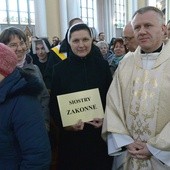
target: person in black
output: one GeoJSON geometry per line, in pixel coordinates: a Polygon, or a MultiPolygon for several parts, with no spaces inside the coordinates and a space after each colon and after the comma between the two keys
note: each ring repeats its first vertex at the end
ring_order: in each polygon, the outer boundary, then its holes
{"type": "Polygon", "coordinates": [[[104,170],[111,170],[113,158],[108,156],[107,151],[107,146],[101,137],[101,128],[103,120],[97,117],[89,122],[83,122],[79,119],[78,123],[72,126],[63,127],[60,113],[56,96],[69,93],[82,91],[97,88],[99,89],[101,99],[103,108],[105,108],[106,98],[106,94],[112,80],[112,76],[109,67],[108,62],[103,59],[100,55],[100,53],[96,53],[96,48],[92,44],[93,39],[89,27],[85,24],[80,23],[72,26],[68,31],[67,38],[68,46],[69,50],[67,59],[66,59],[54,66],[53,74],[52,79],[51,94],[50,105],[50,112],[54,119],[56,125],[59,129],[60,134],[59,139],[59,152],[58,169],[61,170],[104,170]]]}
{"type": "MultiPolygon", "coordinates": [[[[61,43],[56,46],[52,48],[51,49],[49,55],[48,61],[47,64],[47,68],[45,73],[46,81],[48,81],[49,82],[47,88],[50,89],[51,89],[52,74],[53,70],[53,66],[64,60],[68,57],[68,55],[70,48],[69,50],[69,45],[67,40],[67,36],[68,30],[67,31],[65,37],[63,41],[61,41],[61,43]]],[[[78,18],[72,18],[74,19],[70,20],[69,24],[69,28],[68,29],[73,25],[79,23],[83,23],[82,19],[78,18]]],[[[98,53],[98,54],[102,59],[102,55],[98,47],[93,44],[93,46],[95,49],[96,53],[98,53]]]]}
{"type": "Polygon", "coordinates": [[[33,58],[33,63],[37,65],[39,68],[43,77],[43,79],[45,83],[46,87],[48,87],[50,82],[49,82],[47,77],[46,76],[47,66],[49,55],[50,48],[50,44],[48,40],[44,38],[37,38],[39,39],[32,40],[32,44],[33,58]]]}
{"type": "MultiPolygon", "coordinates": [[[[50,89],[51,87],[52,76],[53,66],[61,61],[65,60],[67,57],[68,48],[67,35],[68,29],[65,36],[65,38],[60,43],[55,46],[51,48],[49,55],[49,58],[47,64],[47,71],[45,72],[45,76],[48,82],[51,82],[49,83],[47,88],[50,89]]],[[[69,28],[73,25],[80,22],[84,22],[79,18],[72,18],[74,19],[70,20],[69,24],[69,28]]]]}

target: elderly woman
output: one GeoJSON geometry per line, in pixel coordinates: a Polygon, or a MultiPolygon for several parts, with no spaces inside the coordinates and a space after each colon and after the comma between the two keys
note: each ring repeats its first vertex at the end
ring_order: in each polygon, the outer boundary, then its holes
{"type": "Polygon", "coordinates": [[[36,97],[37,94],[40,93],[42,86],[37,78],[22,71],[22,69],[16,68],[17,64],[17,57],[15,53],[8,47],[0,42],[0,169],[3,170],[34,170],[49,170],[51,158],[50,145],[47,133],[42,115],[42,109],[40,104],[36,97]],[[32,91],[32,93],[29,92],[32,91]]]}
{"type": "Polygon", "coordinates": [[[107,42],[105,41],[98,41],[100,42],[96,43],[96,46],[98,46],[101,52],[104,59],[108,61],[109,65],[110,65],[114,57],[114,54],[112,50],[109,50],[109,46],[107,42]]]}
{"type": "Polygon", "coordinates": [[[98,88],[102,102],[103,108],[105,108],[106,98],[106,94],[110,85],[112,78],[109,67],[108,63],[101,57],[99,53],[96,53],[96,48],[92,44],[93,39],[89,27],[85,24],[80,23],[74,25],[69,29],[67,37],[70,49],[68,55],[67,59],[54,66],[52,83],[51,96],[50,108],[55,120],[56,124],[60,129],[59,152],[59,159],[58,166],[59,170],[95,170],[93,169],[102,170],[111,170],[112,158],[108,156],[107,151],[106,143],[102,140],[101,135],[101,127],[104,120],[98,117],[98,116],[89,122],[84,122],[80,120],[75,124],[71,126],[63,127],[61,119],[61,114],[59,109],[57,100],[56,96],[69,93],[76,92],[98,88]]]}

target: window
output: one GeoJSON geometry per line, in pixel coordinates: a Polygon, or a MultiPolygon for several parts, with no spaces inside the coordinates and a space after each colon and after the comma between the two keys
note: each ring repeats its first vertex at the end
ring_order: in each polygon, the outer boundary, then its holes
{"type": "Polygon", "coordinates": [[[161,10],[163,10],[165,7],[166,0],[149,0],[148,3],[148,5],[157,7],[158,8],[161,10]]]}
{"type": "Polygon", "coordinates": [[[115,15],[114,20],[114,21],[116,28],[123,28],[125,24],[125,17],[126,19],[125,12],[126,11],[125,4],[125,0],[118,0],[114,1],[114,10],[115,8],[114,13],[114,17],[115,15]]]}
{"type": "Polygon", "coordinates": [[[7,11],[6,0],[1,0],[0,11],[0,23],[4,24],[7,23],[7,11]]]}
{"type": "Polygon", "coordinates": [[[81,16],[82,20],[90,27],[94,27],[94,0],[80,0],[81,16]]]}
{"type": "Polygon", "coordinates": [[[22,25],[35,25],[35,17],[34,4],[34,0],[1,0],[0,11],[0,24],[17,25],[17,24],[22,25]]]}

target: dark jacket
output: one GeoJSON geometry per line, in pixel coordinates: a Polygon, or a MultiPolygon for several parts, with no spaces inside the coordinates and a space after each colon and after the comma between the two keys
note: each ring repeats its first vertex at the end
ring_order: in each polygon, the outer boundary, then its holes
{"type": "Polygon", "coordinates": [[[37,99],[36,95],[41,91],[42,87],[39,83],[36,78],[25,73],[19,69],[16,69],[14,72],[0,82],[0,170],[48,170],[50,165],[51,157],[49,140],[45,126],[44,120],[42,114],[42,109],[40,104],[37,99]]]}
{"type": "Polygon", "coordinates": [[[102,170],[110,170],[111,168],[112,158],[107,156],[107,147],[105,142],[101,138],[101,128],[94,128],[93,126],[86,124],[83,130],[75,132],[71,131],[67,131],[62,128],[62,124],[56,98],[57,95],[86,90],[88,89],[99,88],[99,90],[103,106],[105,109],[106,98],[106,94],[110,85],[112,78],[107,61],[106,61],[101,57],[97,56],[94,49],[93,49],[89,55],[84,58],[76,57],[70,50],[68,59],[65,60],[54,66],[52,86],[51,95],[51,99],[50,106],[52,115],[53,114],[56,124],[60,128],[59,159],[59,170],[95,170],[93,169],[102,170]]]}

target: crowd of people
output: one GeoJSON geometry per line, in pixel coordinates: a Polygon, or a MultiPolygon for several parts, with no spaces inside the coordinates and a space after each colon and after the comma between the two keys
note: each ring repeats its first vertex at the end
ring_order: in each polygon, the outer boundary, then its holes
{"type": "MultiPolygon", "coordinates": [[[[79,18],[75,18],[70,21],[65,37],[62,41],[56,36],[53,37],[52,45],[47,38],[33,37],[30,45],[26,36],[22,30],[16,27],[10,27],[3,30],[0,34],[0,153],[0,169],[5,170],[17,170],[21,169],[40,170],[121,170],[149,170],[170,169],[170,141],[168,137],[170,126],[170,109],[168,101],[170,97],[169,73],[170,65],[170,20],[165,25],[164,14],[156,7],[149,6],[138,9],[134,14],[131,21],[126,24],[122,32],[122,37],[113,37],[109,44],[105,39],[105,32],[100,32],[97,39],[94,44],[94,37],[89,27],[79,18]],[[99,97],[95,97],[94,102],[100,100],[103,110],[103,117],[101,118],[99,114],[85,122],[83,116],[74,123],[68,126],[64,126],[63,121],[63,114],[58,96],[71,95],[80,92],[93,96],[94,89],[98,89],[99,97]]],[[[91,98],[83,98],[79,94],[77,102],[91,100],[91,98]]],[[[94,103],[93,110],[98,109],[94,103]]],[[[88,117],[91,112],[87,112],[86,118],[88,117]]],[[[79,105],[86,108],[86,105],[79,105]]]]}

